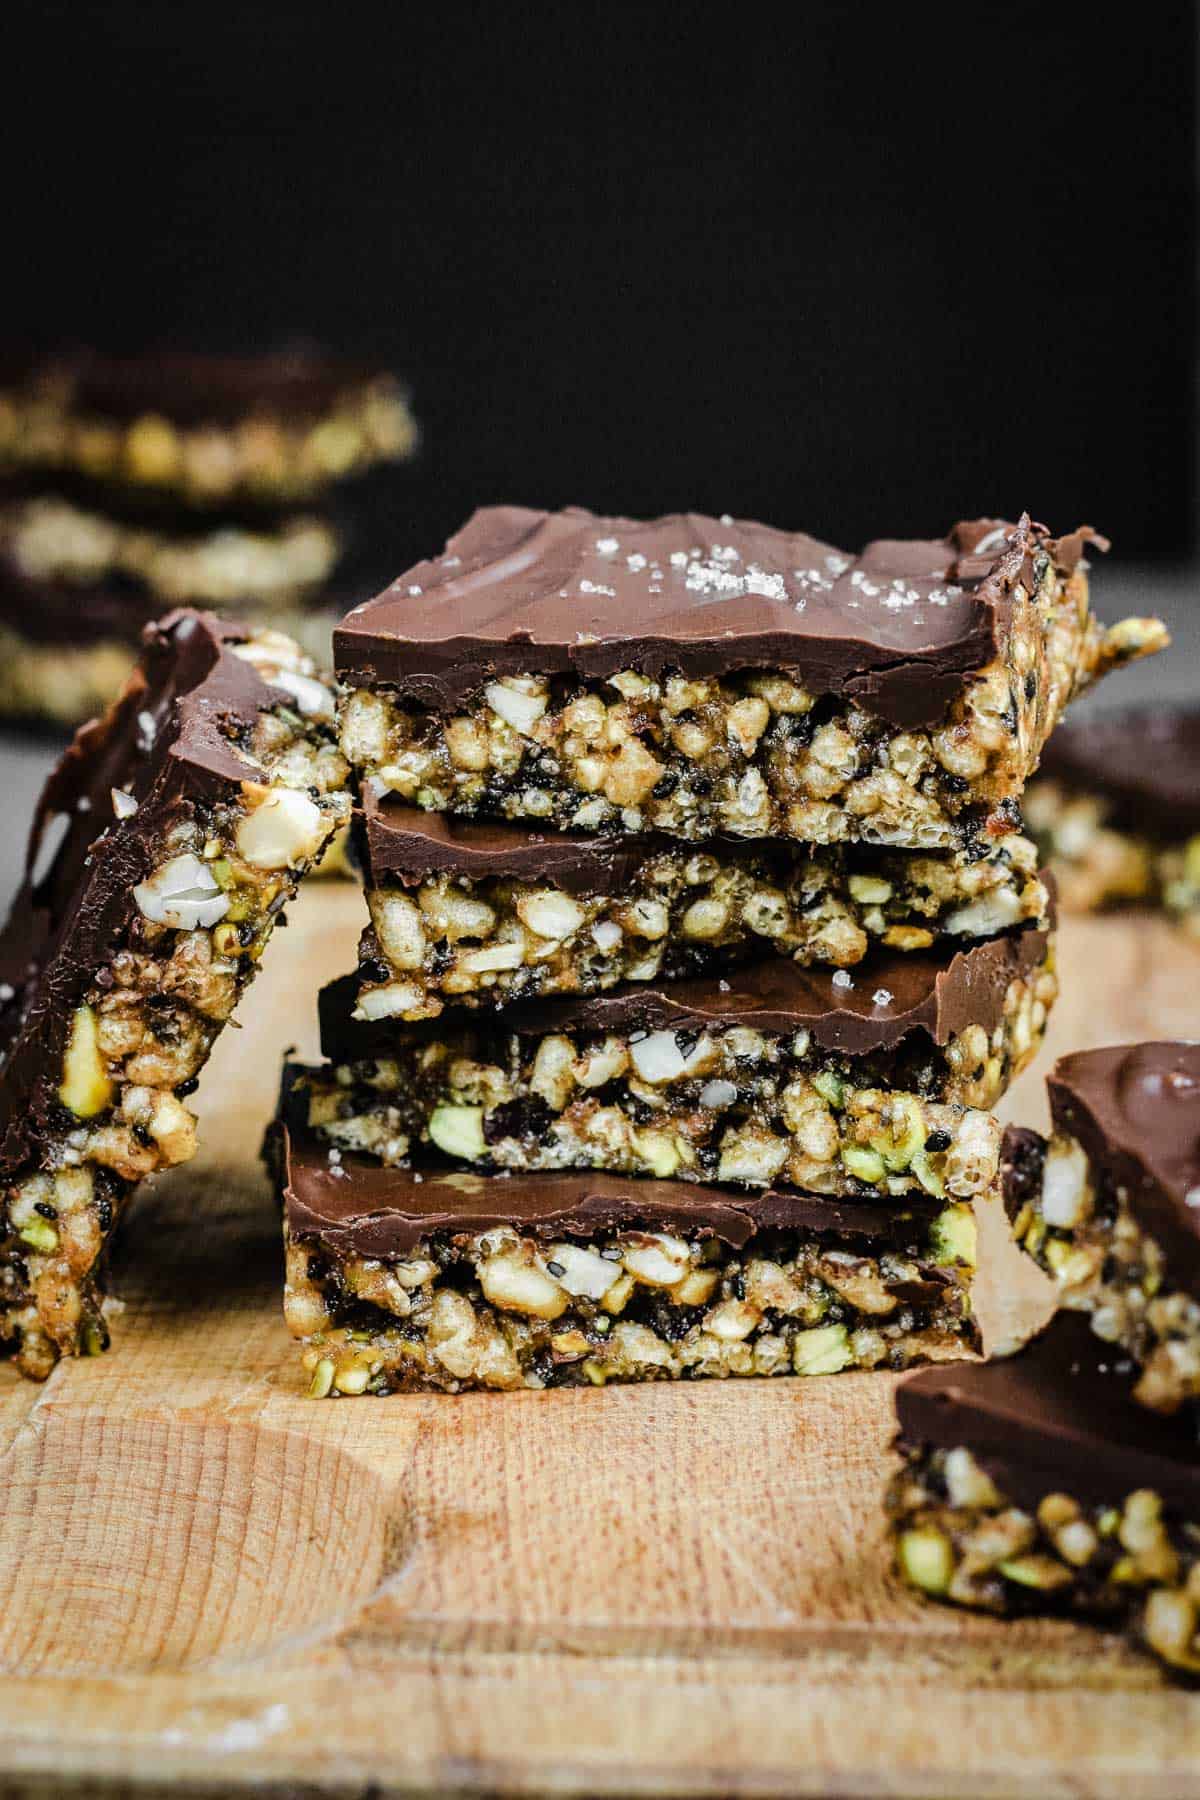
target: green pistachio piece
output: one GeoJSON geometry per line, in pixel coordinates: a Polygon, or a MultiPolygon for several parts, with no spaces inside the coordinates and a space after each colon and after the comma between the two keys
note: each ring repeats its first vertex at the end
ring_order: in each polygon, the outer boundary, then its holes
{"type": "Polygon", "coordinates": [[[846,1145],[841,1152],[841,1160],[847,1171],[861,1181],[876,1186],[883,1180],[885,1173],[884,1159],[877,1150],[857,1145],[846,1145]]]}
{"type": "Polygon", "coordinates": [[[832,1070],[823,1070],[812,1076],[812,1086],[832,1108],[840,1109],[844,1102],[845,1085],[841,1078],[832,1070]]]}
{"type": "Polygon", "coordinates": [[[796,1333],[792,1341],[792,1361],[795,1372],[800,1375],[832,1374],[841,1371],[854,1361],[846,1325],[836,1324],[814,1328],[796,1333]]]}
{"type": "Polygon", "coordinates": [[[948,1591],[954,1572],[954,1555],[951,1543],[944,1533],[932,1526],[913,1527],[902,1533],[897,1541],[897,1561],[900,1572],[910,1584],[928,1594],[941,1595],[948,1591]]]}
{"type": "Polygon", "coordinates": [[[52,1224],[39,1216],[36,1216],[20,1229],[18,1235],[23,1242],[39,1253],[44,1254],[52,1254],[58,1247],[59,1241],[58,1233],[52,1224]]]}
{"type": "Polygon", "coordinates": [[[976,1222],[969,1206],[949,1206],[939,1214],[930,1226],[930,1243],[935,1261],[941,1264],[960,1263],[974,1269],[976,1263],[977,1243],[976,1222]]]}
{"type": "Polygon", "coordinates": [[[487,1148],[482,1129],[483,1107],[443,1104],[436,1107],[429,1119],[428,1134],[431,1140],[448,1155],[476,1162],[486,1157],[487,1148]]]}
{"type": "Polygon", "coordinates": [[[944,1198],[945,1188],[941,1177],[932,1164],[928,1153],[922,1147],[913,1154],[910,1163],[910,1169],[925,1190],[936,1198],[944,1198]]]}

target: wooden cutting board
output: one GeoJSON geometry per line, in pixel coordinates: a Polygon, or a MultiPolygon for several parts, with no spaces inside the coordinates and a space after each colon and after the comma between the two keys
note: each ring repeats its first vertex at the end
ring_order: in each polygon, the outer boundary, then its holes
{"type": "MultiPolygon", "coordinates": [[[[147,1193],[132,1216],[114,1276],[125,1305],[111,1356],[63,1367],[40,1389],[0,1373],[0,1792],[23,1795],[459,1793],[1152,1796],[1200,1795],[1200,1698],[1171,1687],[1116,1639],[1059,1622],[1003,1624],[921,1604],[890,1579],[878,1505],[889,1462],[891,1377],[882,1375],[497,1396],[308,1402],[280,1316],[277,1220],[254,1158],[285,1046],[312,1051],[314,985],[351,965],[362,900],[351,888],[309,886],[234,1032],[227,1033],[204,1082],[205,1158],[147,1193]]],[[[1049,1048],[1012,1095],[1010,1115],[1041,1123],[1040,1073],[1056,1051],[1085,1043],[1195,1033],[1200,955],[1154,918],[1067,922],[1060,941],[1064,989],[1049,1048]]]]}

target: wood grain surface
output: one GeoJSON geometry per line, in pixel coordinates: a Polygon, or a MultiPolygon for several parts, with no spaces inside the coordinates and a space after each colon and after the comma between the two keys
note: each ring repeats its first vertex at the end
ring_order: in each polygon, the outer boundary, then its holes
{"type": "MultiPolygon", "coordinates": [[[[124,1303],[111,1356],[61,1368],[42,1389],[0,1372],[0,1791],[13,1796],[254,1793],[333,1796],[427,1793],[1167,1797],[1200,1795],[1200,1698],[1174,1688],[1115,1638],[1056,1621],[1003,1624],[921,1604],[889,1576],[878,1503],[889,1464],[889,1375],[442,1398],[308,1402],[280,1315],[277,1219],[254,1158],[285,1046],[312,1050],[314,984],[350,965],[362,905],[352,889],[311,886],[203,1083],[204,1158],[149,1190],[133,1212],[113,1274],[124,1303]]],[[[1042,1121],[1041,1073],[1054,1052],[1085,1043],[1195,1033],[1200,955],[1154,918],[1067,922],[1060,939],[1064,989],[1048,1049],[1010,1097],[1010,1116],[1042,1121]]]]}

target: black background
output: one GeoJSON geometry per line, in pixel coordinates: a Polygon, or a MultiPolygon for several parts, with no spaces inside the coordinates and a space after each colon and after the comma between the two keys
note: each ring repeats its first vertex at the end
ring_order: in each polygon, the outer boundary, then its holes
{"type": "Polygon", "coordinates": [[[430,550],[479,501],[506,499],[647,513],[684,506],[764,517],[852,545],[872,533],[935,533],[956,515],[1029,508],[1059,529],[1085,518],[1110,532],[1125,555],[1185,552],[1193,538],[1193,19],[1190,5],[728,6],[720,12],[679,6],[219,6],[11,2],[5,13],[5,310],[9,337],[129,348],[167,340],[246,348],[301,333],[389,358],[411,381],[427,447],[386,518],[389,557],[430,550]]]}

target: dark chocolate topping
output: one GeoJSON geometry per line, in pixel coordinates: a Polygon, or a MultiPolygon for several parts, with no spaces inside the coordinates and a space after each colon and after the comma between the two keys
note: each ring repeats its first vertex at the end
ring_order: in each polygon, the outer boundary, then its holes
{"type": "Polygon", "coordinates": [[[1015,585],[1032,590],[1041,556],[1060,556],[1065,569],[1078,561],[1086,540],[1103,543],[1086,528],[1057,544],[1025,515],[1016,525],[988,519],[958,524],[944,541],[877,540],[854,558],[812,538],[755,524],[689,514],[642,522],[570,509],[555,515],[511,506],[480,509],[438,558],[418,565],[346,617],[334,638],[337,672],[350,684],[395,686],[404,698],[442,713],[462,704],[496,674],[519,673],[604,678],[622,669],[710,676],[750,668],[793,670],[816,693],[838,693],[902,727],[936,724],[970,677],[995,656],[1008,630],[1015,585]]]}
{"type": "Polygon", "coordinates": [[[1054,731],[1042,758],[1042,772],[1074,788],[1101,795],[1111,803],[1119,821],[1131,830],[1178,841],[1200,832],[1200,710],[1155,707],[1087,717],[1054,731]]]}
{"type": "Polygon", "coordinates": [[[86,415],[128,421],[145,414],[159,414],[177,425],[232,424],[264,415],[303,425],[319,422],[345,394],[384,376],[379,368],[305,348],[258,355],[218,354],[165,350],[121,357],[88,350],[54,359],[38,376],[53,383],[68,395],[72,409],[86,415]]]}
{"type": "MultiPolygon", "coordinates": [[[[836,971],[804,967],[782,956],[730,970],[727,978],[708,976],[665,984],[631,983],[606,993],[526,1000],[507,1007],[493,1029],[528,1036],[570,1031],[612,1033],[669,1029],[716,1029],[737,1025],[768,1031],[809,1030],[820,1047],[854,1055],[890,1048],[919,1028],[941,1045],[976,1022],[990,1032],[1003,1016],[1004,994],[1012,980],[1036,966],[1046,953],[1047,931],[1027,926],[1007,936],[972,944],[965,950],[920,953],[882,952],[853,969],[849,987],[836,983],[836,971]]],[[[323,1054],[339,1062],[387,1054],[397,1041],[396,1021],[352,1019],[359,981],[350,975],[324,988],[320,1003],[323,1054]]],[[[444,1036],[444,1019],[403,1028],[406,1035],[444,1036]]]]}
{"type": "Polygon", "coordinates": [[[939,1203],[905,1197],[903,1207],[839,1201],[785,1189],[755,1192],[588,1172],[521,1175],[483,1174],[440,1166],[417,1170],[390,1168],[348,1152],[331,1164],[328,1149],[295,1120],[302,1107],[304,1069],[291,1065],[285,1075],[285,1117],[277,1127],[273,1149],[291,1233],[319,1241],[338,1254],[403,1258],[434,1231],[479,1231],[510,1224],[536,1235],[584,1235],[609,1228],[642,1228],[711,1235],[739,1248],[758,1230],[803,1230],[878,1248],[918,1248],[939,1203]]]}
{"type": "Polygon", "coordinates": [[[230,648],[246,636],[239,628],[204,614],[178,610],[146,630],[142,661],[109,712],[81,728],[47,780],[30,831],[25,877],[0,940],[0,1051],[0,1174],[10,1173],[35,1153],[39,1133],[56,1110],[64,1046],[74,1009],[131,924],[140,917],[131,892],[163,857],[163,833],[192,806],[257,777],[260,771],[237,754],[230,737],[253,723],[260,710],[278,705],[282,697],[230,648]],[[124,821],[114,818],[113,789],[132,795],[138,811],[124,821]],[[54,846],[49,835],[60,818],[61,840],[54,846]]]}
{"type": "Polygon", "coordinates": [[[1186,1517],[1200,1523],[1200,1457],[1194,1423],[1187,1411],[1170,1418],[1153,1413],[1133,1400],[1134,1371],[1119,1350],[1095,1338],[1082,1314],[1062,1313],[1019,1355],[986,1363],[931,1367],[906,1377],[896,1389],[896,1412],[903,1443],[948,1449],[966,1445],[1009,1500],[1032,1511],[1047,1492],[1064,1492],[1086,1504],[1118,1503],[1133,1490],[1150,1487],[1186,1517]]]}
{"type": "Polygon", "coordinates": [[[1046,1080],[1054,1126],[1079,1140],[1091,1162],[1127,1191],[1133,1216],[1165,1250],[1171,1282],[1200,1295],[1200,1042],[1161,1042],[1085,1051],[1060,1059],[1046,1080]]]}

